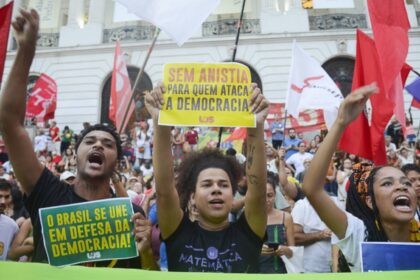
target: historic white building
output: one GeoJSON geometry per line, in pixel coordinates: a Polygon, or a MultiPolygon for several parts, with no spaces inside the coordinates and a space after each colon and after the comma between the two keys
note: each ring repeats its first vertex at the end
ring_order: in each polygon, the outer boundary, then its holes
{"type": "MultiPolygon", "coordinates": [[[[56,119],[60,127],[67,125],[77,131],[82,129],[82,123],[86,121],[92,123],[107,121],[110,81],[113,64],[115,41],[120,39],[132,80],[142,64],[154,33],[155,28],[147,22],[132,19],[119,9],[113,0],[15,0],[14,15],[20,7],[35,7],[40,12],[41,20],[40,35],[35,59],[31,69],[30,87],[40,73],[46,73],[57,81],[58,93],[56,119]]],[[[247,0],[244,17],[244,23],[240,37],[236,60],[246,64],[251,68],[254,80],[260,82],[264,93],[272,102],[284,102],[291,60],[291,50],[292,42],[295,38],[302,48],[322,64],[336,81],[341,85],[343,92],[348,93],[351,83],[355,52],[355,41],[356,27],[371,33],[366,4],[366,0],[351,0],[331,1],[343,6],[333,9],[303,9],[301,3],[310,4],[311,0],[247,0]],[[343,8],[349,3],[355,6],[352,8],[343,8]]],[[[187,41],[182,47],[178,47],[169,37],[161,33],[145,70],[146,75],[137,89],[138,94],[151,88],[152,84],[161,79],[163,64],[177,62],[218,62],[231,60],[242,0],[222,0],[220,6],[202,25],[193,38],[187,41]]],[[[407,61],[415,70],[420,71],[420,0],[405,0],[406,6],[412,28],[409,32],[410,46],[407,61]]],[[[4,78],[7,78],[15,53],[16,45],[10,36],[4,78]]],[[[416,126],[420,118],[420,111],[413,108],[413,115],[416,126]]],[[[406,110],[410,106],[411,96],[405,94],[406,110]]],[[[140,109],[143,105],[140,98],[136,104],[140,109]]],[[[415,78],[415,74],[410,74],[408,82],[415,78]]],[[[0,0],[0,5],[4,5],[8,0],[0,0]]]]}

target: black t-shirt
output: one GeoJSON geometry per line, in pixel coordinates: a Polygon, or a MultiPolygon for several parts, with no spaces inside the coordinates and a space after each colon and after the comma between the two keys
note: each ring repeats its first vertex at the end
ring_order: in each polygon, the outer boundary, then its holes
{"type": "MultiPolygon", "coordinates": [[[[45,167],[40,177],[33,190],[26,200],[25,205],[30,215],[33,227],[34,249],[32,260],[34,262],[42,262],[47,263],[48,261],[43,241],[41,230],[41,223],[38,210],[42,208],[77,203],[86,202],[86,200],[77,195],[74,190],[74,186],[68,184],[59,180],[59,178],[55,176],[45,167]]],[[[86,266],[109,267],[132,268],[141,268],[139,256],[134,258],[118,260],[110,260],[81,264],[86,266]]],[[[144,216],[144,211],[139,207],[133,204],[133,208],[134,212],[141,212],[144,216]]]]}
{"type": "Polygon", "coordinates": [[[182,221],[176,230],[170,237],[165,240],[166,246],[169,271],[221,272],[246,273],[257,273],[259,269],[258,261],[262,246],[263,240],[251,230],[244,215],[242,215],[237,222],[232,223],[226,228],[220,231],[208,231],[200,227],[198,222],[191,222],[185,213],[182,221]]]}

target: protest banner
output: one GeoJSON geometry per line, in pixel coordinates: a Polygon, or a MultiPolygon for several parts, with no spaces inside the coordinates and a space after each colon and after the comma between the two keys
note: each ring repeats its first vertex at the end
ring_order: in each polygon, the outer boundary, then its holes
{"type": "Polygon", "coordinates": [[[362,272],[380,271],[412,270],[420,270],[420,244],[416,243],[406,243],[384,242],[363,242],[361,245],[361,250],[362,272]]]}
{"type": "Polygon", "coordinates": [[[251,111],[250,101],[252,94],[250,90],[251,76],[248,67],[238,63],[194,63],[190,64],[184,63],[177,63],[164,65],[164,74],[163,81],[165,85],[164,104],[159,116],[159,125],[182,126],[234,127],[256,127],[256,122],[255,116],[251,111]]]}
{"type": "Polygon", "coordinates": [[[50,265],[61,266],[92,261],[129,258],[138,256],[138,253],[133,234],[132,236],[133,224],[129,221],[134,212],[129,198],[116,198],[111,199],[44,208],[39,210],[43,235],[44,245],[50,265]]]}
{"type": "MultiPolygon", "coordinates": [[[[320,109],[316,110],[304,110],[299,113],[299,117],[295,118],[291,116],[288,116],[286,122],[286,129],[290,128],[294,128],[297,132],[304,132],[317,130],[326,129],[325,123],[323,115],[323,110],[320,109]]],[[[284,121],[285,105],[284,103],[270,103],[269,112],[267,118],[267,120],[270,125],[275,119],[275,115],[277,114],[281,123],[285,122],[284,121]]]]}
{"type": "Polygon", "coordinates": [[[54,79],[44,73],[42,73],[37,80],[33,89],[29,96],[27,103],[26,113],[25,117],[28,119],[35,117],[40,121],[46,121],[50,119],[54,119],[55,115],[55,111],[57,106],[57,85],[54,79]]]}

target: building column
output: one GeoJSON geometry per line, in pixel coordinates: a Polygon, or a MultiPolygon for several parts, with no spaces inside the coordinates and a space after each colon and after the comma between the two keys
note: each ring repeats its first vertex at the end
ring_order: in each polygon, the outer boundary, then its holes
{"type": "Polygon", "coordinates": [[[104,20],[105,16],[105,9],[106,1],[100,0],[90,0],[88,25],[89,24],[99,24],[103,25],[104,20]]]}
{"type": "Polygon", "coordinates": [[[309,31],[309,21],[308,12],[302,8],[300,0],[262,0],[260,19],[261,27],[261,31],[263,34],[272,33],[295,32],[305,32],[309,31]]]}
{"type": "Polygon", "coordinates": [[[82,0],[71,0],[69,3],[69,12],[68,25],[63,27],[62,28],[60,34],[60,47],[69,46],[77,46],[102,44],[103,35],[103,25],[105,13],[105,8],[107,1],[97,0],[90,0],[88,22],[85,24],[84,1],[82,0]]]}
{"type": "Polygon", "coordinates": [[[84,26],[84,1],[82,0],[71,0],[69,2],[68,21],[67,26],[70,27],[74,27],[83,28],[84,26]]]}
{"type": "Polygon", "coordinates": [[[105,16],[105,7],[107,1],[99,0],[90,0],[89,11],[88,22],[82,31],[84,39],[84,44],[92,45],[93,44],[101,44],[103,39],[103,31],[105,16]]]}

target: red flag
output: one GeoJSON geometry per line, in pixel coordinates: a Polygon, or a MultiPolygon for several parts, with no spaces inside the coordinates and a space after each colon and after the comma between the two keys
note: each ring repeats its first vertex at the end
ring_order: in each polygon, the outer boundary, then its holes
{"type": "MultiPolygon", "coordinates": [[[[124,124],[122,124],[125,112],[131,97],[131,85],[126,65],[124,59],[123,53],[121,52],[119,40],[116,43],[114,61],[114,66],[112,76],[111,90],[111,94],[109,112],[109,119],[113,121],[118,131],[123,131],[128,123],[128,117],[124,124]]],[[[131,116],[133,112],[135,107],[134,102],[132,102],[127,116],[131,116]]]]}
{"type": "Polygon", "coordinates": [[[418,101],[414,98],[412,100],[411,106],[416,108],[419,109],[420,109],[420,102],[418,101]]]}
{"type": "Polygon", "coordinates": [[[365,112],[361,113],[356,120],[351,123],[346,129],[339,143],[339,148],[347,152],[358,155],[367,159],[373,160],[376,165],[382,165],[387,163],[386,153],[385,149],[384,132],[386,126],[393,113],[394,104],[387,99],[383,81],[380,72],[380,67],[378,55],[375,47],[375,43],[370,37],[357,29],[357,44],[355,70],[354,72],[352,90],[376,81],[379,89],[379,93],[372,95],[366,106],[365,112]]]}
{"type": "Polygon", "coordinates": [[[4,65],[6,57],[7,47],[11,22],[11,18],[13,7],[13,1],[8,4],[0,8],[0,82],[1,84],[4,69],[4,65]]]}
{"type": "Polygon", "coordinates": [[[377,51],[379,56],[379,62],[387,98],[394,103],[394,114],[402,126],[404,132],[405,130],[405,113],[403,95],[403,88],[400,73],[406,59],[408,51],[408,30],[410,26],[405,6],[404,1],[386,0],[368,0],[368,8],[377,51]]]}
{"type": "Polygon", "coordinates": [[[411,66],[405,63],[404,64],[401,70],[401,74],[402,86],[405,87],[406,81],[412,68],[411,66]]]}
{"type": "Polygon", "coordinates": [[[29,98],[27,103],[26,118],[31,118],[36,117],[40,121],[46,121],[54,118],[56,108],[57,92],[57,87],[56,83],[52,78],[47,75],[43,73],[38,79],[32,91],[29,95],[29,98]]]}
{"type": "Polygon", "coordinates": [[[236,128],[229,137],[224,140],[223,142],[239,140],[243,140],[246,139],[247,135],[247,129],[242,127],[238,128],[236,128]]]}

